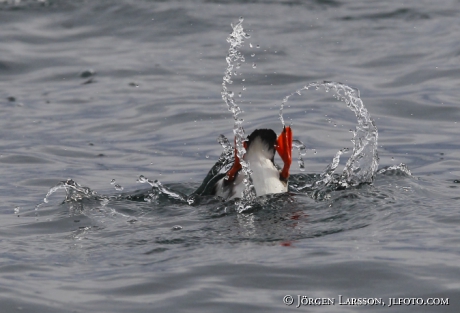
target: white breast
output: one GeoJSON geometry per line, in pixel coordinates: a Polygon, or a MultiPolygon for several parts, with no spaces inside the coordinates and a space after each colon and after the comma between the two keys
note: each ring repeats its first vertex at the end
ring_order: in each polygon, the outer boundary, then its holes
{"type": "MultiPolygon", "coordinates": [[[[253,172],[251,176],[253,181],[257,196],[287,192],[287,183],[280,181],[278,169],[274,165],[271,160],[274,154],[273,150],[268,151],[267,147],[262,142],[258,137],[257,139],[252,142],[249,149],[243,159],[250,164],[250,168],[253,172]]],[[[235,198],[240,198],[245,186],[243,182],[244,175],[241,171],[233,183],[234,184],[230,194],[223,194],[222,181],[217,182],[216,196],[217,195],[230,199],[235,198]]]]}

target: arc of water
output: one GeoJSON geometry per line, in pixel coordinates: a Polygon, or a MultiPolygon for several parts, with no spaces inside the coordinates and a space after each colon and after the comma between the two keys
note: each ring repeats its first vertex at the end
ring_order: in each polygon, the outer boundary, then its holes
{"type": "MultiPolygon", "coordinates": [[[[352,141],[354,145],[352,153],[345,166],[339,182],[343,185],[348,186],[355,186],[361,183],[371,183],[377,170],[379,160],[377,151],[378,131],[376,126],[359,95],[359,90],[341,83],[324,81],[325,82],[312,82],[287,96],[283,100],[280,107],[279,114],[280,120],[284,127],[283,109],[290,97],[296,94],[301,95],[302,91],[314,88],[317,90],[324,86],[325,92],[333,91],[333,96],[337,99],[346,103],[347,107],[354,112],[358,123],[353,133],[353,137],[352,141]]],[[[332,163],[326,169],[322,176],[324,178],[323,183],[327,185],[332,182],[333,176],[333,172],[337,166],[339,158],[343,151],[339,151],[332,163]]]]}

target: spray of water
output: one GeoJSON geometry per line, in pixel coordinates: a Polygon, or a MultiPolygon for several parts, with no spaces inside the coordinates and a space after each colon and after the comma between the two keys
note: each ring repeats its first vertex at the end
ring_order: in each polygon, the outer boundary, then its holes
{"type": "Polygon", "coordinates": [[[381,174],[390,175],[392,174],[397,175],[401,175],[412,176],[412,174],[406,164],[402,163],[398,164],[400,165],[385,166],[387,167],[382,168],[377,171],[377,174],[381,174]]]}
{"type": "Polygon", "coordinates": [[[306,155],[306,147],[300,140],[296,139],[294,139],[292,143],[294,148],[296,148],[298,151],[298,162],[300,171],[305,171],[305,167],[303,157],[304,156],[306,155]]]}
{"type": "Polygon", "coordinates": [[[236,74],[236,69],[238,69],[241,63],[245,61],[244,55],[240,51],[245,39],[251,36],[245,32],[242,25],[243,21],[243,17],[240,17],[239,22],[235,25],[232,24],[232,33],[228,36],[227,41],[230,45],[226,59],[227,63],[227,68],[223,78],[221,95],[229,110],[233,114],[234,122],[233,132],[235,136],[235,147],[242,167],[242,171],[245,176],[244,180],[245,188],[241,196],[241,200],[238,204],[239,211],[243,211],[247,209],[251,206],[251,202],[255,200],[256,196],[256,192],[251,177],[252,172],[249,163],[244,160],[243,157],[246,152],[244,145],[246,138],[244,130],[242,126],[244,119],[238,116],[243,112],[236,102],[234,100],[234,93],[227,88],[233,83],[232,76],[236,74]]]}
{"type": "Polygon", "coordinates": [[[326,92],[332,91],[334,97],[339,100],[345,103],[350,110],[354,112],[358,123],[353,134],[352,142],[354,143],[352,154],[348,160],[340,177],[336,178],[333,174],[338,165],[339,159],[342,153],[347,152],[344,149],[340,150],[334,158],[332,163],[328,165],[324,172],[320,175],[320,179],[317,184],[318,187],[333,184],[339,184],[344,187],[352,186],[356,186],[362,183],[371,183],[376,173],[378,165],[377,141],[378,137],[378,131],[369,113],[365,107],[357,89],[348,86],[341,83],[323,81],[325,82],[313,82],[294,92],[284,98],[280,107],[279,114],[280,120],[284,127],[283,109],[290,97],[297,95],[301,95],[303,91],[311,89],[319,90],[322,89],[326,92]]]}
{"type": "Polygon", "coordinates": [[[71,179],[67,179],[66,181],[62,181],[60,182],[49,190],[44,199],[44,202],[47,203],[50,196],[54,193],[59,190],[64,190],[66,193],[66,197],[65,201],[80,201],[84,199],[89,199],[97,197],[97,193],[89,188],[82,186],[71,179]]]}
{"type": "Polygon", "coordinates": [[[142,175],[141,174],[137,180],[137,182],[142,183],[147,183],[152,187],[152,191],[149,193],[149,197],[145,199],[146,201],[150,202],[156,200],[162,195],[163,195],[171,199],[180,201],[181,202],[186,202],[190,204],[193,204],[188,201],[188,197],[185,195],[181,193],[172,190],[164,186],[160,181],[156,180],[151,180],[142,175]]]}

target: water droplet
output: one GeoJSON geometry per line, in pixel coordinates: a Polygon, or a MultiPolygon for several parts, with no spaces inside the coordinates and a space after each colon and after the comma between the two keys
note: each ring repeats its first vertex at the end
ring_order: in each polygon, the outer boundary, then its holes
{"type": "Polygon", "coordinates": [[[195,202],[195,197],[193,196],[189,196],[191,197],[187,198],[187,201],[188,205],[193,205],[195,202]]]}
{"type": "Polygon", "coordinates": [[[209,159],[209,155],[206,155],[205,158],[208,159],[209,159]]]}
{"type": "Polygon", "coordinates": [[[240,93],[239,91],[238,96],[241,97],[242,95],[241,91],[240,93]]]}
{"type": "Polygon", "coordinates": [[[14,213],[17,214],[20,212],[20,207],[18,206],[14,208],[14,213]]]}
{"type": "Polygon", "coordinates": [[[122,191],[124,189],[121,185],[117,184],[115,184],[114,187],[117,191],[122,191]]]}
{"type": "Polygon", "coordinates": [[[256,68],[256,63],[253,63],[252,67],[255,68],[256,68]]]}
{"type": "Polygon", "coordinates": [[[113,178],[110,183],[110,184],[114,185],[116,182],[115,178],[114,180],[113,178]]]}
{"type": "Polygon", "coordinates": [[[250,48],[254,48],[253,47],[252,43],[249,44],[250,48]]]}
{"type": "Polygon", "coordinates": [[[245,80],[245,78],[243,78],[242,81],[243,83],[245,80]]]}
{"type": "Polygon", "coordinates": [[[244,19],[241,15],[239,18],[239,21],[240,23],[244,21],[244,19]]]}
{"type": "Polygon", "coordinates": [[[257,45],[256,48],[259,49],[260,47],[260,45],[257,45]]]}
{"type": "Polygon", "coordinates": [[[243,91],[247,89],[246,88],[244,85],[242,88],[243,91]]]}
{"type": "Polygon", "coordinates": [[[172,227],[172,230],[177,231],[177,230],[181,230],[183,227],[179,225],[176,225],[172,227]]]}
{"type": "Polygon", "coordinates": [[[255,57],[255,53],[253,53],[252,52],[251,57],[255,57]]]}

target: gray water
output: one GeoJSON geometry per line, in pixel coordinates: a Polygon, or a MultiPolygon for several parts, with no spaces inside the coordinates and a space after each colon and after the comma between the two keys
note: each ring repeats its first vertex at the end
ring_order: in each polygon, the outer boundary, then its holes
{"type": "MultiPolygon", "coordinates": [[[[382,312],[458,312],[460,308],[460,211],[459,95],[460,79],[460,1],[186,1],[0,1],[0,83],[1,145],[0,312],[351,312],[372,310],[382,312]],[[278,115],[283,98],[313,81],[337,81],[359,89],[361,98],[378,128],[379,169],[406,164],[409,171],[398,169],[376,173],[373,184],[330,191],[322,198],[307,192],[293,192],[263,200],[256,209],[236,214],[233,203],[207,197],[191,205],[162,194],[153,194],[150,185],[135,182],[141,174],[178,193],[189,194],[198,187],[223,150],[215,139],[221,134],[232,139],[234,121],[220,95],[229,45],[225,40],[240,16],[250,36],[241,50],[246,59],[232,88],[243,111],[245,133],[261,127],[282,131],[278,115]],[[43,201],[50,188],[69,178],[96,193],[82,200],[67,200],[62,188],[43,201]],[[449,305],[404,305],[388,307],[389,298],[449,298],[449,305]],[[366,306],[339,305],[339,294],[345,298],[382,298],[386,305],[366,306]],[[335,298],[336,304],[327,306],[297,306],[297,296],[335,298]],[[295,297],[292,307],[282,303],[286,294],[295,297]]],[[[344,103],[323,92],[309,91],[290,99],[284,109],[284,120],[307,148],[304,173],[293,161],[291,185],[299,185],[323,172],[338,150],[351,147],[356,118],[344,103]]],[[[339,172],[351,154],[342,155],[339,172]]]]}

